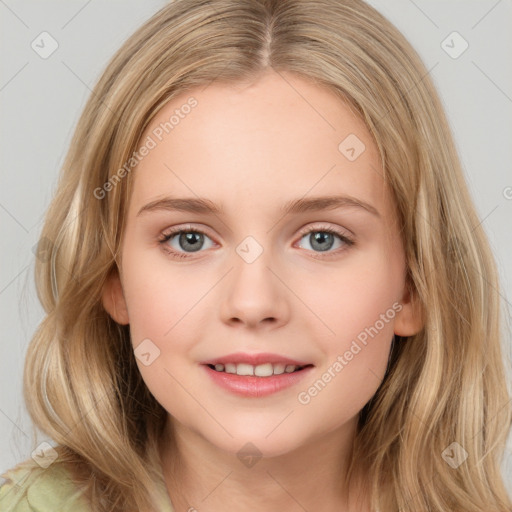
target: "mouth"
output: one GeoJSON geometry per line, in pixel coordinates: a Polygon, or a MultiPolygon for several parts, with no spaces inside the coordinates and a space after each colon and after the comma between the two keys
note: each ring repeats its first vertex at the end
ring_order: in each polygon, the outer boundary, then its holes
{"type": "Polygon", "coordinates": [[[315,369],[313,364],[300,365],[279,363],[265,363],[254,365],[243,363],[205,363],[200,365],[205,371],[209,379],[224,392],[248,399],[261,398],[279,393],[288,388],[292,389],[307,377],[315,369]]]}
{"type": "Polygon", "coordinates": [[[253,365],[244,363],[219,363],[215,364],[207,364],[205,365],[217,372],[231,374],[241,376],[252,376],[264,378],[285,374],[296,373],[313,366],[312,364],[300,365],[278,363],[274,364],[270,363],[265,363],[257,365],[253,365]]]}

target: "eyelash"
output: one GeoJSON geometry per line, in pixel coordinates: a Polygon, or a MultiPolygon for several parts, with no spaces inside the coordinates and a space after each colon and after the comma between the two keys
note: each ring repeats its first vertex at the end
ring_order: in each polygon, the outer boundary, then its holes
{"type": "MultiPolygon", "coordinates": [[[[335,229],[328,226],[316,226],[313,228],[306,228],[300,232],[300,240],[307,234],[318,232],[332,234],[339,237],[340,239],[346,246],[333,252],[326,252],[327,256],[323,256],[321,252],[314,252],[319,255],[314,257],[321,259],[326,259],[346,250],[355,244],[354,240],[346,235],[335,229]]],[[[171,256],[178,259],[186,259],[191,258],[194,253],[181,253],[169,248],[169,246],[165,244],[176,235],[182,233],[195,233],[204,235],[210,238],[206,232],[200,229],[190,227],[188,228],[179,227],[162,234],[161,238],[159,240],[159,244],[161,244],[163,249],[171,256]]]]}

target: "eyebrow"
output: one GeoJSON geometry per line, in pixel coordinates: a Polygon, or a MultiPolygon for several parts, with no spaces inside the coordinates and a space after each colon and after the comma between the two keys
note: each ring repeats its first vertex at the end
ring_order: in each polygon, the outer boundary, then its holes
{"type": "MultiPolygon", "coordinates": [[[[377,209],[368,203],[356,198],[349,196],[317,196],[319,197],[302,198],[289,201],[283,204],[281,211],[284,215],[289,214],[296,214],[315,211],[330,210],[341,208],[355,207],[360,208],[380,218],[380,214],[377,209]]],[[[142,207],[137,214],[138,216],[144,213],[160,210],[182,211],[183,212],[207,214],[223,214],[222,208],[206,198],[184,198],[166,197],[150,202],[142,207]]]]}

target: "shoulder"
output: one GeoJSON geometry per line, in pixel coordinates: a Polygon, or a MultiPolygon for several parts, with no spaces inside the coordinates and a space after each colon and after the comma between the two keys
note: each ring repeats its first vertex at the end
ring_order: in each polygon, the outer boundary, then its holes
{"type": "Polygon", "coordinates": [[[60,464],[53,464],[46,468],[41,467],[30,459],[21,463],[0,475],[6,480],[0,487],[0,509],[4,512],[52,512],[56,511],[69,512],[90,512],[82,492],[73,482],[70,473],[60,464]]]}

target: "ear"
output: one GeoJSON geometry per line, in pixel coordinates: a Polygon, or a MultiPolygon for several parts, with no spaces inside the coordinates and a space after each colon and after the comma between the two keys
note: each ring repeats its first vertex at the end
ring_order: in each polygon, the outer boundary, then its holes
{"type": "Polygon", "coordinates": [[[395,318],[394,330],[394,334],[404,337],[415,335],[424,327],[424,318],[423,309],[417,294],[412,289],[408,281],[404,289],[404,294],[400,302],[402,309],[397,314],[395,318]]]}
{"type": "Polygon", "coordinates": [[[129,324],[129,319],[128,312],[124,295],[118,270],[116,268],[109,276],[103,287],[102,296],[102,302],[105,309],[116,322],[123,325],[129,324]]]}

